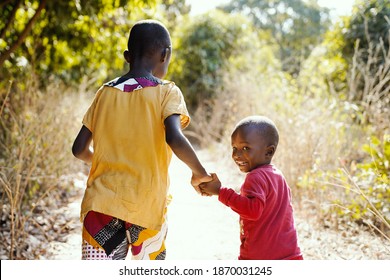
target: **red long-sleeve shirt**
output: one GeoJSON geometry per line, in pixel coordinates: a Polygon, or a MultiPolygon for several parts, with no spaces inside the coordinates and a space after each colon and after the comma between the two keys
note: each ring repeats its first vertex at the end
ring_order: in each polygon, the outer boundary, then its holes
{"type": "Polygon", "coordinates": [[[232,189],[221,187],[219,196],[219,200],[240,215],[240,221],[241,231],[240,236],[241,242],[239,259],[261,259],[265,260],[288,259],[295,259],[301,257],[301,252],[298,246],[297,235],[294,223],[293,212],[290,189],[281,172],[272,165],[266,165],[255,169],[248,173],[239,194],[232,189]]]}

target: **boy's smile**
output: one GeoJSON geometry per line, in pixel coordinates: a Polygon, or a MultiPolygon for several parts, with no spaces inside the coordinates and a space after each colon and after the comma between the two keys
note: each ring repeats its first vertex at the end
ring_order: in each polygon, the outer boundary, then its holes
{"type": "Polygon", "coordinates": [[[265,165],[270,163],[273,153],[272,151],[270,154],[270,149],[271,146],[267,144],[261,134],[252,127],[248,126],[246,127],[242,127],[233,132],[231,139],[232,151],[232,157],[235,162],[239,168],[243,172],[249,172],[254,169],[262,165],[265,165]]]}

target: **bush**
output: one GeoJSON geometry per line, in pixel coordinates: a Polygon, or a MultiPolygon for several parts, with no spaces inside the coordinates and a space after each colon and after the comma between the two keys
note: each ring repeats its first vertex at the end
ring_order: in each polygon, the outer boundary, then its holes
{"type": "MultiPolygon", "coordinates": [[[[249,54],[256,55],[255,50],[259,49],[259,41],[256,33],[253,29],[252,24],[244,17],[237,15],[233,16],[217,11],[191,19],[183,20],[183,25],[175,30],[175,34],[171,37],[178,38],[174,40],[174,52],[169,74],[171,79],[176,82],[182,90],[190,109],[195,109],[205,101],[207,102],[214,98],[217,94],[217,90],[221,88],[224,81],[223,74],[233,69],[246,70],[242,68],[250,66],[246,61],[242,61],[244,55],[249,54]]],[[[252,61],[256,61],[256,56],[253,56],[252,61]]]]}
{"type": "Polygon", "coordinates": [[[361,148],[366,154],[365,160],[361,163],[351,162],[349,166],[344,166],[334,171],[326,171],[313,169],[302,176],[298,186],[304,189],[317,192],[317,201],[319,201],[321,206],[318,212],[323,214],[318,217],[326,217],[330,220],[333,219],[334,224],[349,222],[351,221],[364,224],[374,228],[385,237],[390,240],[390,147],[390,135],[385,135],[382,142],[373,136],[370,145],[366,144],[361,148]]]}

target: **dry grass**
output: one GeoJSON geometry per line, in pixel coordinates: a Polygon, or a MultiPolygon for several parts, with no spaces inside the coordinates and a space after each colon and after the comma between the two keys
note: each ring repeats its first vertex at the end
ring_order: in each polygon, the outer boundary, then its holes
{"type": "Polygon", "coordinates": [[[56,223],[45,209],[61,204],[71,193],[72,185],[68,175],[83,167],[73,161],[71,153],[71,143],[79,128],[80,114],[80,107],[84,103],[78,102],[79,94],[74,92],[69,92],[64,86],[54,83],[49,85],[46,91],[40,91],[33,78],[24,87],[14,83],[0,93],[1,109],[0,122],[1,136],[0,182],[2,230],[1,239],[2,246],[1,251],[2,256],[6,253],[9,259],[16,259],[35,258],[39,256],[39,249],[35,248],[31,242],[30,230],[41,231],[42,235],[47,237],[47,242],[51,239],[42,227],[43,223],[56,223]]]}
{"type": "MultiPolygon", "coordinates": [[[[383,132],[389,131],[390,127],[389,121],[390,117],[390,49],[386,50],[382,38],[379,44],[375,44],[367,37],[369,44],[368,49],[363,49],[359,47],[359,41],[356,42],[354,54],[351,67],[349,82],[349,89],[348,96],[351,101],[356,100],[362,109],[362,122],[374,124],[380,138],[383,132]]],[[[386,40],[390,41],[390,35],[386,40]]]]}

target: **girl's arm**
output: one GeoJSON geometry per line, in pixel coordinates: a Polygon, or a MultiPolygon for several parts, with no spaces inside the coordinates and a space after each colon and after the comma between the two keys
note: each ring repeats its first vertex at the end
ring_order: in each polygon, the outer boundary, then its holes
{"type": "Polygon", "coordinates": [[[166,134],[166,141],[176,156],[188,166],[192,171],[192,176],[191,183],[198,192],[200,192],[199,188],[199,184],[203,182],[211,181],[212,179],[200,162],[191,144],[188,140],[183,134],[181,128],[180,119],[180,115],[175,114],[166,118],[164,122],[165,126],[166,134]]]}
{"type": "Polygon", "coordinates": [[[87,127],[83,125],[74,142],[72,148],[72,152],[75,157],[87,163],[91,163],[92,159],[93,153],[90,148],[90,144],[92,140],[92,133],[87,127]]]}

